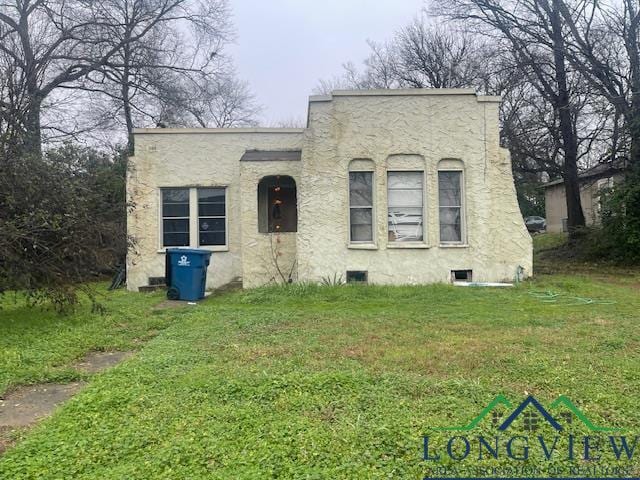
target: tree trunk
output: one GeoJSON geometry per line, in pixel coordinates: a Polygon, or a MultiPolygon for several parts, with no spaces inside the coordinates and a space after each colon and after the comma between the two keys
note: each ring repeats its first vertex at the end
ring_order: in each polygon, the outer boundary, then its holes
{"type": "Polygon", "coordinates": [[[131,106],[129,96],[129,88],[128,79],[122,83],[123,108],[125,117],[127,132],[127,152],[129,156],[133,156],[135,153],[135,144],[133,131],[134,127],[131,112],[131,106]]]}
{"type": "Polygon", "coordinates": [[[22,148],[22,153],[29,156],[40,157],[42,153],[41,114],[41,100],[36,97],[31,97],[31,101],[25,116],[24,125],[25,130],[22,148]]]}
{"type": "Polygon", "coordinates": [[[631,92],[631,102],[629,114],[626,120],[631,141],[630,150],[630,163],[632,168],[636,170],[640,170],[640,49],[638,45],[638,25],[637,12],[633,1],[626,1],[626,6],[629,11],[629,25],[625,40],[626,48],[629,59],[631,92]]]}
{"type": "Polygon", "coordinates": [[[130,92],[130,63],[131,59],[130,44],[125,44],[123,52],[123,61],[124,67],[121,82],[121,95],[123,102],[123,108],[127,131],[127,152],[129,156],[133,156],[135,153],[135,144],[133,131],[134,127],[132,115],[130,92]]]}
{"type": "Polygon", "coordinates": [[[22,4],[19,10],[20,15],[16,26],[16,30],[19,35],[24,56],[23,62],[24,66],[24,83],[27,95],[27,108],[23,118],[24,135],[22,140],[21,149],[21,153],[37,158],[41,157],[42,153],[41,114],[43,94],[39,87],[38,70],[33,46],[31,42],[29,21],[28,2],[22,4]]]}
{"type": "Polygon", "coordinates": [[[632,105],[628,117],[626,121],[630,138],[630,146],[629,163],[631,168],[640,171],[640,92],[636,93],[632,93],[632,105]]]}
{"type": "Polygon", "coordinates": [[[557,87],[556,108],[558,115],[564,155],[564,172],[563,176],[565,188],[567,211],[567,222],[570,238],[574,237],[577,228],[585,226],[585,220],[581,204],[577,162],[577,143],[574,123],[570,108],[569,93],[567,82],[566,55],[559,4],[559,0],[553,0],[553,6],[551,10],[551,20],[555,76],[557,87]]]}

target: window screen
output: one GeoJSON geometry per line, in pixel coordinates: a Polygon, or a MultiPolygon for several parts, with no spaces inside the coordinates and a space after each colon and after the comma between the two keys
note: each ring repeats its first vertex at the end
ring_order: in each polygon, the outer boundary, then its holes
{"type": "Polygon", "coordinates": [[[163,246],[189,246],[189,189],[170,188],[172,189],[162,189],[162,208],[163,246]]]}
{"type": "Polygon", "coordinates": [[[350,217],[350,242],[373,242],[373,229],[372,225],[373,217],[373,187],[372,182],[373,176],[373,172],[349,172],[349,195],[350,217]]]}
{"type": "Polygon", "coordinates": [[[389,241],[395,242],[410,241],[423,241],[423,171],[407,171],[405,172],[388,172],[388,221],[389,241]]]}

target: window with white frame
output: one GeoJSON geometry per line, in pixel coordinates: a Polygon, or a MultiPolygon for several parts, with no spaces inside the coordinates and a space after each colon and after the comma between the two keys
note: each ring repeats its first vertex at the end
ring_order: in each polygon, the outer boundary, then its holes
{"type": "Polygon", "coordinates": [[[440,243],[461,243],[463,239],[463,218],[462,171],[438,171],[439,198],[439,207],[440,243]]]}
{"type": "Polygon", "coordinates": [[[188,188],[166,188],[162,190],[162,242],[163,246],[190,246],[190,192],[188,188]]]}
{"type": "Polygon", "coordinates": [[[350,223],[350,242],[354,243],[367,242],[373,242],[373,172],[367,171],[360,172],[354,171],[349,173],[349,191],[350,223]]]}
{"type": "Polygon", "coordinates": [[[226,207],[225,188],[197,188],[198,204],[198,244],[201,246],[222,246],[226,244],[226,207]]]}
{"type": "Polygon", "coordinates": [[[161,188],[162,215],[161,234],[162,247],[193,246],[226,246],[226,187],[209,187],[207,188],[161,188]]]}
{"type": "Polygon", "coordinates": [[[423,201],[424,197],[423,182],[424,175],[423,171],[389,171],[387,181],[388,224],[389,242],[423,241],[423,201]]]}

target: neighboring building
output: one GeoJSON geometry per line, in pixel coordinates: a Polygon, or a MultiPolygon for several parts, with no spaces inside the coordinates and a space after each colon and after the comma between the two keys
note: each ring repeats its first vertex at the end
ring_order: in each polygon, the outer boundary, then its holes
{"type": "Polygon", "coordinates": [[[381,284],[418,284],[471,278],[475,281],[512,281],[532,274],[532,241],[524,226],[516,199],[509,153],[499,146],[498,97],[478,96],[471,90],[412,90],[337,91],[327,96],[310,97],[307,129],[232,128],[228,129],[136,129],[136,156],[130,159],[127,190],[132,207],[128,217],[128,232],[135,242],[127,258],[128,289],[135,290],[164,276],[165,246],[201,247],[214,251],[208,273],[208,288],[215,288],[241,279],[245,288],[283,280],[318,282],[327,277],[381,284]]]}
{"type": "MultiPolygon", "coordinates": [[[[581,202],[585,221],[588,226],[598,224],[600,220],[600,196],[603,189],[610,188],[623,178],[624,166],[620,164],[598,164],[579,175],[581,202]]],[[[546,228],[548,232],[567,232],[567,209],[564,183],[562,179],[545,183],[545,204],[546,228]]]]}

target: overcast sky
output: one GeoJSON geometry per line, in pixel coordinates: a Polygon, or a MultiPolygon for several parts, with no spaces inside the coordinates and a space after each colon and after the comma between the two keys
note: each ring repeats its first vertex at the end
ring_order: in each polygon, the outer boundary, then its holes
{"type": "Polygon", "coordinates": [[[382,41],[388,39],[396,29],[410,22],[419,13],[424,0],[231,0],[233,19],[237,32],[237,42],[229,49],[234,58],[240,77],[248,81],[259,103],[264,107],[261,123],[267,125],[292,119],[302,119],[306,117],[307,99],[321,78],[329,79],[342,72],[342,64],[351,60],[359,64],[368,55],[367,39],[382,41]]]}

